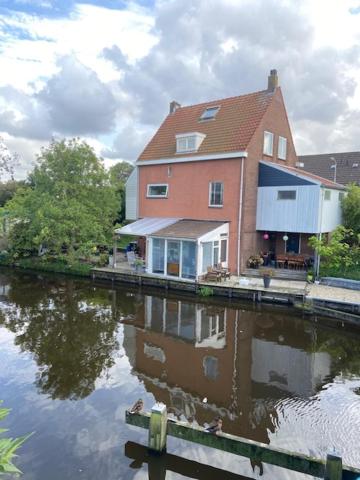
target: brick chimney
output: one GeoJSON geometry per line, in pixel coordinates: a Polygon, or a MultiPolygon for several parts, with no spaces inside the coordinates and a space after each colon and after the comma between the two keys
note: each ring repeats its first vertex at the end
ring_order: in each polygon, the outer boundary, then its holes
{"type": "Polygon", "coordinates": [[[277,71],[276,69],[272,69],[271,71],[270,69],[270,74],[268,77],[268,87],[267,89],[269,92],[273,92],[278,86],[278,78],[277,71]]]}
{"type": "Polygon", "coordinates": [[[171,102],[170,103],[170,114],[173,114],[177,109],[181,107],[181,106],[178,102],[174,101],[173,101],[171,102]]]}

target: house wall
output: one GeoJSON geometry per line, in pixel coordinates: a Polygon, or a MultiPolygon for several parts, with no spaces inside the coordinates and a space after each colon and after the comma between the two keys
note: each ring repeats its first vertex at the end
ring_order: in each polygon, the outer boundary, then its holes
{"type": "Polygon", "coordinates": [[[245,162],[245,184],[244,205],[242,226],[241,255],[241,269],[245,269],[247,259],[264,248],[262,236],[257,234],[256,227],[257,193],[258,185],[259,160],[263,160],[290,166],[295,166],[297,159],[296,153],[282,95],[279,88],[253,137],[250,142],[247,150],[248,156],[245,162]],[[264,131],[268,131],[274,133],[274,141],[273,156],[268,156],[263,154],[264,131]],[[287,158],[285,161],[277,158],[278,140],[279,136],[287,138],[287,158]]]}
{"type": "Polygon", "coordinates": [[[126,219],[131,220],[136,220],[138,217],[138,169],[139,168],[135,167],[128,179],[126,183],[126,198],[125,196],[126,219]]]}
{"type": "Polygon", "coordinates": [[[321,233],[327,233],[333,231],[342,221],[341,203],[339,199],[339,195],[340,191],[332,189],[321,188],[323,197],[322,202],[323,209],[321,217],[321,233]],[[326,190],[330,191],[331,196],[330,200],[325,200],[324,197],[326,190]]]}
{"type": "Polygon", "coordinates": [[[302,186],[280,187],[258,187],[257,202],[256,226],[257,230],[286,232],[303,233],[311,233],[318,232],[318,224],[320,193],[320,186],[316,185],[310,186],[302,186]],[[283,191],[292,190],[296,191],[296,200],[278,200],[278,191],[283,191]]]}
{"type": "MultiPolygon", "coordinates": [[[[202,220],[220,220],[229,222],[229,267],[234,273],[237,268],[237,239],[239,208],[239,198],[241,174],[241,159],[232,159],[157,165],[139,165],[139,217],[173,217],[202,220]],[[222,181],[224,185],[224,205],[220,208],[209,207],[209,185],[210,181],[222,181]],[[147,198],[147,185],[153,183],[165,183],[169,185],[168,198],[161,199],[147,198]]],[[[295,166],[297,159],[281,91],[278,89],[247,149],[248,158],[244,159],[244,188],[241,233],[241,271],[246,265],[246,260],[253,254],[261,250],[262,244],[261,237],[256,230],[256,214],[259,160],[266,160],[284,165],[295,166]],[[273,157],[263,155],[264,130],[274,133],[273,157]],[[286,161],[277,159],[278,141],[279,135],[287,138],[287,157],[286,161]]]]}
{"type": "Polygon", "coordinates": [[[183,163],[168,165],[149,165],[139,167],[139,217],[174,217],[198,220],[213,220],[229,222],[229,267],[232,271],[236,271],[237,237],[237,227],[239,203],[239,194],[241,171],[240,167],[241,159],[227,159],[207,161],[183,163]],[[214,181],[223,182],[224,188],[223,207],[209,207],[209,183],[214,181]],[[152,183],[165,183],[169,185],[168,198],[147,198],[147,185],[152,183]]]}

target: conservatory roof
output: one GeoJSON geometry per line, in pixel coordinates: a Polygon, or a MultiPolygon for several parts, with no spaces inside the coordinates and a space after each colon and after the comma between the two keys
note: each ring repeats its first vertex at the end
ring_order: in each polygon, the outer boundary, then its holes
{"type": "Polygon", "coordinates": [[[115,230],[115,233],[119,235],[125,235],[145,236],[150,235],[179,221],[179,218],[155,217],[145,217],[125,226],[115,230]]]}

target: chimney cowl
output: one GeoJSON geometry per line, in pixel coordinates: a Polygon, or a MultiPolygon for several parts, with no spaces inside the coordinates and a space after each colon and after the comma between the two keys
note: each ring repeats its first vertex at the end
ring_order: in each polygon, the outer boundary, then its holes
{"type": "Polygon", "coordinates": [[[174,101],[173,101],[171,102],[170,103],[170,114],[173,114],[177,109],[181,107],[181,106],[178,102],[174,101]]]}
{"type": "Polygon", "coordinates": [[[278,76],[277,71],[276,69],[272,69],[271,71],[270,69],[270,74],[268,77],[268,89],[267,89],[269,92],[273,92],[278,86],[278,76]]]}

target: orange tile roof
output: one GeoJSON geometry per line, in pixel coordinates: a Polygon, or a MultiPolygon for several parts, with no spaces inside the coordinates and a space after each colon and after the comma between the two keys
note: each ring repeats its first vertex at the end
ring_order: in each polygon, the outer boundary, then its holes
{"type": "Polygon", "coordinates": [[[139,157],[139,160],[152,160],[164,158],[179,157],[235,152],[245,150],[262,119],[275,93],[265,90],[244,95],[179,108],[173,113],[168,115],[154,136],[139,157]],[[198,132],[206,135],[198,151],[181,154],[176,154],[176,134],[198,132]],[[221,107],[213,120],[199,121],[200,117],[206,108],[215,106],[221,107]]]}

